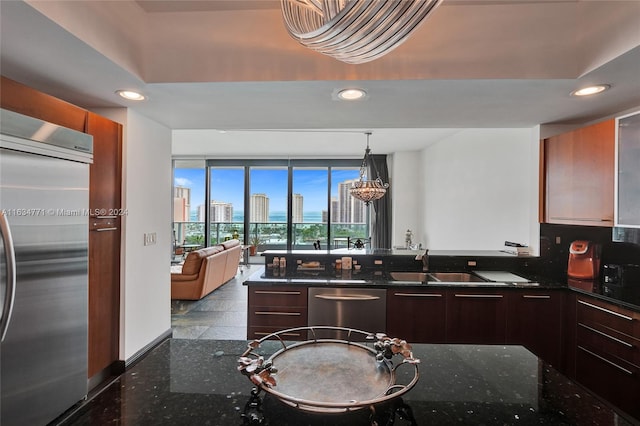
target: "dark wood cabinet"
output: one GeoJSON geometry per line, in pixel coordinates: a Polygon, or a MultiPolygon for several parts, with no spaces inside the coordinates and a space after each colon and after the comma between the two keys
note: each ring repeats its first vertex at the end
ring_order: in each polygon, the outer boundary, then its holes
{"type": "Polygon", "coordinates": [[[120,267],[121,221],[123,213],[121,199],[122,125],[93,113],[88,112],[86,133],[93,135],[94,161],[90,168],[89,206],[90,210],[89,225],[89,323],[88,342],[89,360],[89,378],[109,368],[119,358],[119,343],[120,267]]]}
{"type": "Polygon", "coordinates": [[[615,120],[612,119],[556,136],[544,140],[544,153],[545,211],[544,222],[549,223],[600,226],[613,226],[614,210],[615,140],[615,120]]]}
{"type": "MultiPolygon", "coordinates": [[[[248,325],[247,329],[248,339],[258,339],[276,331],[291,328],[307,326],[307,286],[280,286],[258,287],[250,286],[248,293],[248,325]]],[[[286,333],[286,337],[292,340],[304,340],[307,336],[305,332],[297,332],[286,333]]]]}
{"type": "Polygon", "coordinates": [[[442,290],[409,287],[402,289],[388,289],[387,294],[387,335],[404,339],[411,343],[444,343],[446,339],[446,292],[442,290]]]}
{"type": "Polygon", "coordinates": [[[576,316],[575,379],[619,408],[640,420],[640,314],[606,302],[586,296],[576,296],[576,316]]]}
{"type": "Polygon", "coordinates": [[[457,290],[448,290],[447,297],[446,332],[447,342],[452,343],[504,344],[506,340],[507,297],[501,291],[487,288],[481,289],[461,288],[457,290]]]}
{"type": "Polygon", "coordinates": [[[563,329],[563,313],[565,293],[563,291],[531,290],[512,291],[508,296],[507,339],[507,344],[518,344],[522,345],[549,363],[559,369],[561,365],[562,355],[563,329]]]}

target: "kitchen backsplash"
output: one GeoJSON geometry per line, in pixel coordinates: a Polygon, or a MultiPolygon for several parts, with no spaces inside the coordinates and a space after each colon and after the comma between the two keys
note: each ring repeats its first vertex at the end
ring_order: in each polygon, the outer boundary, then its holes
{"type": "Polygon", "coordinates": [[[640,264],[640,245],[612,241],[612,228],[608,227],[575,226],[570,225],[540,224],[540,265],[545,273],[559,280],[566,280],[566,275],[570,243],[575,240],[586,240],[595,242],[600,244],[602,248],[601,265],[609,263],[618,264],[640,264]]]}

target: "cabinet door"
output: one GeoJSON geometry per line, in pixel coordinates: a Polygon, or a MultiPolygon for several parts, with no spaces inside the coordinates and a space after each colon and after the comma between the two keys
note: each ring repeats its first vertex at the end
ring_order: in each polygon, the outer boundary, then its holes
{"type": "Polygon", "coordinates": [[[90,211],[89,226],[89,342],[89,378],[110,366],[119,356],[120,269],[121,217],[121,187],[122,125],[92,113],[88,113],[87,132],[94,136],[94,161],[90,168],[90,180],[89,203],[90,211]]]}
{"type": "Polygon", "coordinates": [[[618,193],[617,224],[640,227],[640,116],[640,112],[621,118],[618,122],[618,159],[617,161],[618,185],[617,189],[618,193]]]}
{"type": "Polygon", "coordinates": [[[546,209],[545,222],[550,223],[601,226],[613,226],[614,202],[615,146],[615,123],[613,119],[600,123],[546,139],[544,149],[546,190],[545,205],[546,209]]]}
{"type": "Polygon", "coordinates": [[[523,290],[510,293],[508,300],[507,333],[507,343],[523,345],[550,364],[559,369],[562,357],[562,344],[564,293],[559,291],[529,290],[523,290]]]}
{"type": "Polygon", "coordinates": [[[402,289],[389,289],[387,293],[387,334],[391,337],[397,337],[412,343],[444,343],[446,334],[446,296],[444,291],[409,288],[402,289]]]}
{"type": "Polygon", "coordinates": [[[446,334],[447,342],[456,343],[504,344],[506,340],[506,324],[507,302],[505,295],[498,290],[461,288],[460,290],[450,290],[447,295],[446,334]]]}

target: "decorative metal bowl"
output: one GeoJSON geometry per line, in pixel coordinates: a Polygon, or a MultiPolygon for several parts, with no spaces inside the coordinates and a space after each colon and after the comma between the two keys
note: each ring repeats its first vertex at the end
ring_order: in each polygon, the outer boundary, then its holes
{"type": "Polygon", "coordinates": [[[282,330],[250,342],[247,349],[238,360],[238,370],[249,378],[260,389],[289,405],[305,411],[319,413],[336,413],[356,410],[386,402],[399,397],[409,391],[418,381],[418,359],[413,358],[410,345],[406,341],[381,334],[375,334],[359,330],[340,327],[313,326],[282,330]],[[266,360],[255,351],[267,340],[276,340],[283,346],[266,360]],[[397,378],[396,371],[402,364],[413,367],[413,376],[407,385],[396,383],[397,378]],[[292,332],[307,332],[308,340],[300,342],[287,342],[282,337],[292,332]],[[319,337],[324,333],[335,333],[337,330],[345,334],[347,339],[343,340],[319,337]],[[394,366],[392,361],[393,355],[401,355],[403,361],[394,366]],[[354,342],[363,337],[373,343],[354,342]]]}

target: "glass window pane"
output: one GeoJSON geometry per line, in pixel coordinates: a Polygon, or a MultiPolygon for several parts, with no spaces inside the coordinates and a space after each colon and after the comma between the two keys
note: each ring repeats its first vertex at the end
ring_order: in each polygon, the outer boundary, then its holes
{"type": "Polygon", "coordinates": [[[182,256],[186,250],[192,249],[205,244],[204,221],[198,219],[197,206],[203,204],[205,199],[205,169],[204,162],[189,162],[175,161],[174,166],[173,212],[173,224],[174,256],[182,256]]]}
{"type": "Polygon", "coordinates": [[[288,169],[284,167],[251,167],[250,172],[250,198],[249,213],[250,227],[249,231],[250,239],[249,243],[257,247],[257,251],[262,251],[270,249],[287,249],[287,204],[288,182],[288,169]]]}
{"type": "MultiPolygon", "coordinates": [[[[211,194],[210,199],[209,217],[210,225],[210,237],[211,245],[217,244],[230,239],[239,239],[244,245],[244,167],[212,167],[210,170],[210,190],[211,194]]],[[[199,216],[204,219],[204,204],[199,209],[199,216]]]]}
{"type": "MultiPolygon", "coordinates": [[[[368,228],[368,209],[364,202],[355,198],[350,195],[349,190],[353,182],[359,178],[359,168],[332,168],[331,175],[332,186],[331,191],[331,232],[333,243],[333,248],[347,247],[347,243],[351,242],[351,248],[353,248],[353,243],[359,239],[364,243],[368,242],[369,235],[368,228]]],[[[367,244],[366,248],[370,248],[367,244]]]]}
{"type": "Polygon", "coordinates": [[[319,245],[321,249],[327,249],[328,228],[327,211],[328,171],[328,167],[314,168],[309,167],[305,168],[293,168],[292,218],[293,249],[314,249],[319,245]]]}

